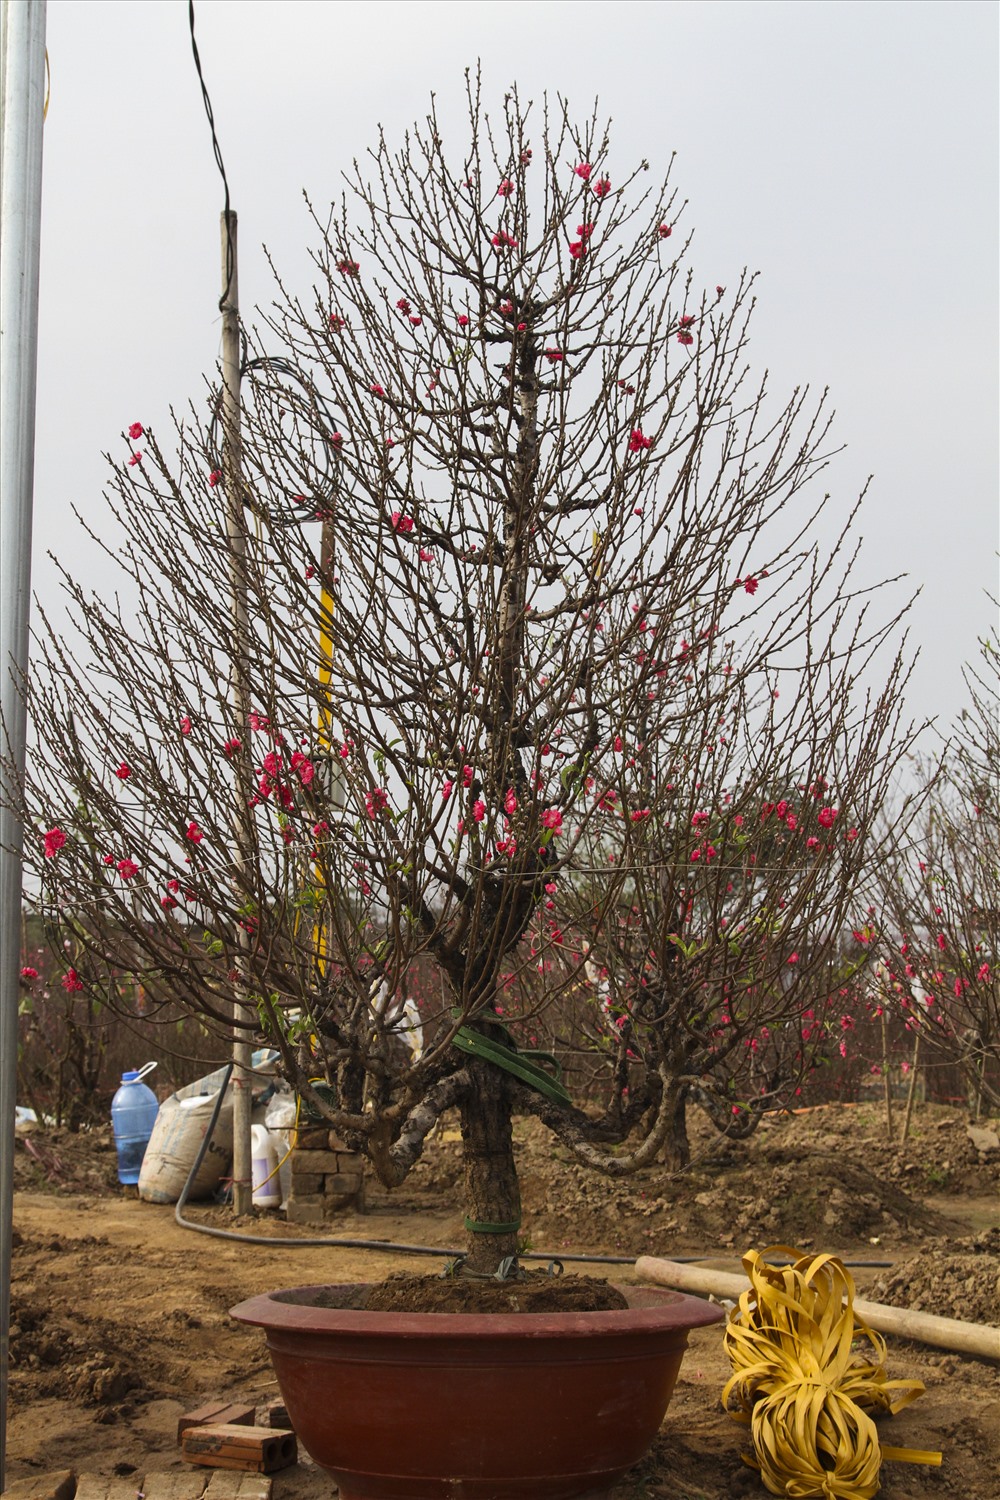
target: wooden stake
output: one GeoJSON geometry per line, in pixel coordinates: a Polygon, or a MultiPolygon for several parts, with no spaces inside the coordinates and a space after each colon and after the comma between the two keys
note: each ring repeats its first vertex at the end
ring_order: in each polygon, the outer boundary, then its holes
{"type": "Polygon", "coordinates": [[[904,1149],[908,1138],[917,1083],[921,1038],[918,1030],[915,1036],[914,1047],[911,1065],[911,1073],[908,1090],[900,1143],[900,1149],[904,1149]]]}
{"type": "Polygon", "coordinates": [[[893,1140],[894,1136],[892,1113],[891,1082],[888,1047],[888,1031],[886,1011],[883,1004],[881,1018],[881,1036],[882,1070],[887,1134],[890,1144],[893,1140]]]}

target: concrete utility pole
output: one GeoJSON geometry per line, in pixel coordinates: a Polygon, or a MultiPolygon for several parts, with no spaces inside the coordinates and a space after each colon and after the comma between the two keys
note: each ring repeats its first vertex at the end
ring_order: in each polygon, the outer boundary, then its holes
{"type": "MultiPolygon", "coordinates": [[[[10,757],[15,779],[24,774],[27,715],[21,683],[27,668],[35,418],[46,9],[45,0],[0,0],[0,715],[0,752],[10,757]]],[[[23,827],[4,795],[0,800],[0,1491],[5,1487],[15,1117],[23,827]]]]}
{"type": "MultiPolygon", "coordinates": [[[[236,212],[224,210],[221,216],[222,271],[222,464],[230,565],[233,632],[232,700],[241,739],[247,734],[250,708],[249,682],[250,636],[246,597],[246,534],[242,487],[242,458],[240,396],[241,375],[236,212]]],[[[244,1215],[252,1212],[251,1092],[252,1045],[246,1028],[254,1026],[254,1010],[244,1003],[244,976],[241,972],[234,1007],[233,1059],[234,1121],[232,1184],[234,1215],[244,1215]]],[[[246,890],[245,875],[252,837],[245,795],[238,784],[234,820],[235,852],[235,883],[238,890],[246,890]]],[[[249,936],[240,930],[241,948],[249,947],[249,936]]]]}

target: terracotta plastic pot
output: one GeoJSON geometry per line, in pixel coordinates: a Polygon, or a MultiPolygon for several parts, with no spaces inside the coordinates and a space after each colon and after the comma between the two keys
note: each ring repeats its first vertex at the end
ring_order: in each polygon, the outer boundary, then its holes
{"type": "Polygon", "coordinates": [[[631,1306],[623,1311],[527,1315],[364,1312],[365,1286],[291,1288],[252,1298],[231,1309],[236,1320],[263,1328],[289,1418],[308,1454],[337,1480],[341,1500],[604,1500],[616,1480],[643,1455],[659,1429],[671,1395],[691,1329],[720,1321],[722,1309],[700,1299],[659,1289],[622,1287],[631,1306]]]}

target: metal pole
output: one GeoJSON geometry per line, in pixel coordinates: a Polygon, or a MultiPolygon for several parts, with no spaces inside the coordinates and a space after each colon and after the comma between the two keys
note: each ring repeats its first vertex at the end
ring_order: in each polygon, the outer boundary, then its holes
{"type": "MultiPolygon", "coordinates": [[[[240,418],[240,343],[236,212],[224,210],[221,216],[222,271],[223,480],[229,553],[233,628],[232,698],[240,735],[246,734],[250,709],[248,679],[250,640],[246,595],[246,537],[242,487],[242,452],[240,418]]],[[[252,1213],[251,1082],[252,1045],[246,1028],[254,1024],[255,1011],[244,1003],[245,975],[241,972],[234,1001],[233,1064],[234,1115],[233,1166],[233,1210],[237,1216],[252,1213]]],[[[245,798],[238,785],[234,814],[236,888],[244,893],[251,835],[245,798]]],[[[241,929],[239,942],[244,950],[250,945],[248,935],[241,929]]]]}
{"type": "MultiPolygon", "coordinates": [[[[35,416],[46,7],[45,0],[2,0],[0,7],[0,713],[2,717],[0,748],[10,759],[15,780],[24,772],[27,717],[21,682],[27,668],[35,416]]],[[[0,788],[0,995],[0,1491],[5,1487],[15,1111],[23,826],[10,804],[13,788],[0,788]]]]}

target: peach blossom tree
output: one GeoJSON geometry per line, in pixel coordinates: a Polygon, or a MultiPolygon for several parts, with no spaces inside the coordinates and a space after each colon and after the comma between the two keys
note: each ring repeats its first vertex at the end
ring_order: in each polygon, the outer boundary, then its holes
{"type": "Polygon", "coordinates": [[[852,584],[855,504],[830,515],[822,480],[832,452],[827,398],[799,389],[777,401],[748,365],[753,277],[702,287],[691,264],[683,207],[669,181],[651,186],[645,161],[625,169],[595,115],[577,126],[561,102],[529,109],[512,90],[491,119],[471,82],[466,135],[448,141],[435,110],[395,148],[382,138],[330,208],[313,208],[315,284],[307,295],[284,287],[247,342],[239,470],[226,471],[216,410],[185,417],[167,442],[137,421],[112,472],[103,546],[124,575],[120,599],[63,570],[75,639],[43,621],[30,698],[37,741],[23,794],[43,906],[74,921],[82,946],[78,983],[102,988],[124,933],[148,997],[181,995],[223,1037],[242,1004],[299,1092],[367,1157],[382,1183],[402,1183],[445,1110],[458,1111],[465,1153],[469,1271],[490,1274],[516,1253],[521,1213],[510,1121],[532,1113],[590,1167],[619,1174],[653,1161],[678,1135],[678,1109],[698,1091],[729,1114],[774,1094],[781,1080],[749,1075],[750,1043],[798,1024],[808,979],[838,940],[877,842],[875,816],[903,744],[897,616],[875,621],[869,593],[852,584]],[[580,1107],[548,1061],[527,1051],[542,1015],[579,1018],[573,1045],[593,1048],[601,1094],[580,1107]],[[403,1004],[417,970],[426,978],[419,1033],[403,1004]],[[220,492],[239,498],[227,529],[220,492]]]}

